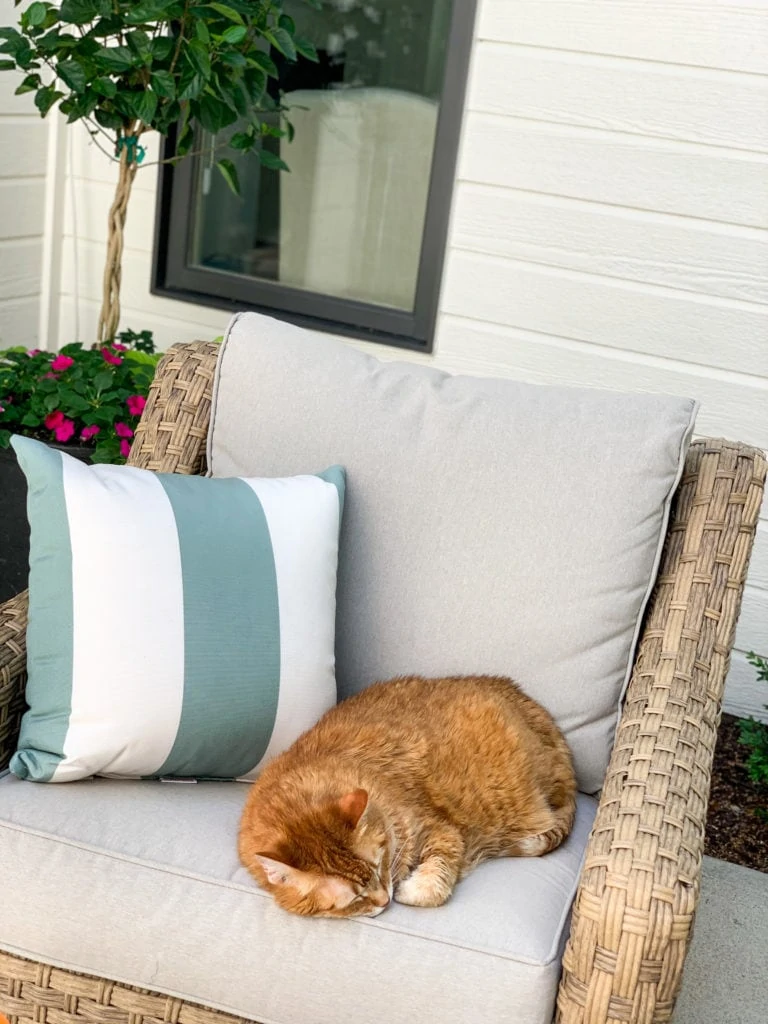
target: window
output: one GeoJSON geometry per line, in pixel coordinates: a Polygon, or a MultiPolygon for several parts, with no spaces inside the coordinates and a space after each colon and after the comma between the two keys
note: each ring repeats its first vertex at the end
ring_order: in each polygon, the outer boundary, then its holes
{"type": "MultiPolygon", "coordinates": [[[[266,137],[263,144],[290,166],[290,172],[268,169],[253,154],[235,156],[243,197],[235,197],[204,155],[161,168],[153,278],[154,293],[229,309],[256,308],[311,327],[429,351],[437,307],[474,15],[474,0],[326,0],[320,12],[297,0],[285,6],[317,48],[319,61],[282,62],[276,88],[282,91],[296,133],[292,142],[266,137]]],[[[216,142],[210,135],[194,147],[205,150],[216,142]]]]}

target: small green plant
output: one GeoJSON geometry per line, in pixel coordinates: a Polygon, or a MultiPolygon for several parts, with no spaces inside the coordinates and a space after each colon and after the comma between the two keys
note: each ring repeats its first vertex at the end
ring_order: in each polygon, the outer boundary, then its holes
{"type": "Polygon", "coordinates": [[[142,413],[160,354],[155,354],[152,333],[126,330],[118,336],[118,341],[86,349],[79,343],[65,345],[58,354],[20,347],[0,351],[0,448],[7,447],[14,432],[48,442],[80,444],[93,447],[92,462],[119,463],[125,460],[136,425],[142,413]]]}
{"type": "MultiPolygon", "coordinates": [[[[768,785],[768,724],[750,718],[740,721],[740,743],[748,747],[750,751],[746,764],[748,773],[753,782],[762,785],[768,785]]],[[[747,656],[748,660],[757,670],[758,680],[768,683],[768,661],[751,652],[747,656]]],[[[768,705],[765,706],[768,711],[768,705]]]]}

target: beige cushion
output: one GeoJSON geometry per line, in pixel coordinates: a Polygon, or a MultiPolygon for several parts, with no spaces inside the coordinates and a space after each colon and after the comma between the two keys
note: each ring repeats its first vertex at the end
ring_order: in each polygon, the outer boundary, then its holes
{"type": "Polygon", "coordinates": [[[0,949],[31,959],[202,1003],[265,1024],[413,1024],[413,1020],[458,1024],[551,1024],[569,911],[595,806],[591,797],[580,797],[576,828],[566,845],[544,858],[494,861],[482,866],[461,884],[445,907],[431,911],[394,905],[378,918],[347,921],[309,920],[288,915],[256,888],[236,857],[236,831],[247,787],[238,783],[189,784],[92,780],[51,788],[5,776],[0,779],[0,861],[3,877],[0,949]]]}
{"type": "Polygon", "coordinates": [[[697,405],[690,399],[535,386],[510,381],[450,376],[432,368],[376,360],[339,341],[255,314],[240,314],[231,323],[220,357],[208,454],[212,475],[271,476],[311,472],[319,465],[340,463],[347,471],[347,493],[340,551],[336,655],[340,696],[346,696],[377,679],[402,674],[496,673],[512,676],[555,715],[574,752],[580,788],[593,793],[602,783],[615,727],[619,699],[629,673],[641,616],[657,569],[671,496],[679,479],[697,405]]]}

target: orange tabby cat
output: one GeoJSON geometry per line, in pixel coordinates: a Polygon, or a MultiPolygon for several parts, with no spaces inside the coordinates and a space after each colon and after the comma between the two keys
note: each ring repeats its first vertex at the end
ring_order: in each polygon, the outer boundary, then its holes
{"type": "Polygon", "coordinates": [[[436,907],[448,900],[457,881],[485,859],[502,856],[539,856],[557,847],[569,833],[574,818],[576,785],[569,748],[549,714],[507,679],[495,677],[408,678],[376,684],[336,706],[287,750],[269,763],[252,787],[244,809],[239,839],[240,858],[262,887],[271,892],[280,906],[297,914],[334,917],[377,916],[392,899],[415,906],[436,907]]]}

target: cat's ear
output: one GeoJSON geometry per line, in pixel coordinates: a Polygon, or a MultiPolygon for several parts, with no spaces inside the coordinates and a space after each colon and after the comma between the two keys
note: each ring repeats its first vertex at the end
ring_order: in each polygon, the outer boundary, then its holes
{"type": "Polygon", "coordinates": [[[256,854],[253,859],[263,870],[269,883],[276,886],[285,885],[296,884],[297,879],[296,877],[297,873],[294,868],[270,856],[263,854],[256,854]]]}
{"type": "Polygon", "coordinates": [[[338,802],[338,806],[343,819],[351,828],[355,828],[358,824],[364,813],[368,804],[368,794],[366,790],[362,789],[357,789],[342,796],[338,802]]]}

